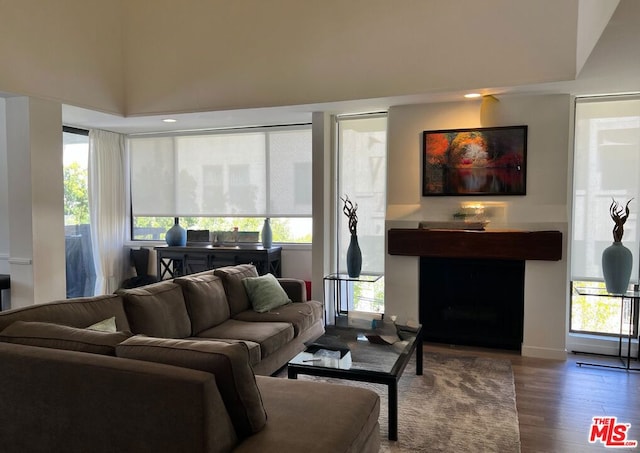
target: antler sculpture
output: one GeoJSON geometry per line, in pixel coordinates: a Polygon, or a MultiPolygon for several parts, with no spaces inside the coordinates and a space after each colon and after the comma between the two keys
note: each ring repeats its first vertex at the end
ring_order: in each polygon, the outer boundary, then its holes
{"type": "Polygon", "coordinates": [[[612,202],[609,209],[610,211],[610,215],[614,222],[613,234],[614,242],[621,242],[624,232],[624,225],[629,215],[630,211],[628,207],[633,198],[628,201],[623,209],[619,203],[612,198],[612,202]]]}
{"type": "Polygon", "coordinates": [[[343,212],[348,218],[348,226],[349,230],[352,235],[356,235],[357,231],[357,224],[358,220],[356,212],[358,207],[357,203],[354,205],[349,199],[348,195],[345,195],[344,198],[340,198],[344,204],[343,208],[343,212]]]}

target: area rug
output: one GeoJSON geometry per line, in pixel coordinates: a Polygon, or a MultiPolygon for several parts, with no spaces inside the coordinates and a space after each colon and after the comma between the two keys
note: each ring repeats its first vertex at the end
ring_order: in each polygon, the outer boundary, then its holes
{"type": "Polygon", "coordinates": [[[322,381],[369,388],[377,392],[381,398],[380,428],[381,440],[381,452],[462,452],[466,451],[483,452],[520,453],[520,438],[516,405],[513,372],[509,361],[484,358],[455,356],[438,353],[424,352],[424,372],[422,376],[415,376],[415,356],[407,366],[398,386],[398,441],[388,441],[387,387],[382,385],[299,375],[299,379],[322,381]]]}

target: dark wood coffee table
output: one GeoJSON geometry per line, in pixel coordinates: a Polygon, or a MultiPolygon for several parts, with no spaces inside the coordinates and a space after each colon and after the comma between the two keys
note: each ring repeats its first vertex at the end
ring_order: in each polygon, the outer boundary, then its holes
{"type": "Polygon", "coordinates": [[[423,362],[422,327],[412,328],[385,323],[382,328],[375,331],[350,327],[327,326],[325,334],[314,342],[314,347],[295,356],[288,364],[288,378],[295,379],[300,374],[367,382],[388,385],[388,406],[389,440],[397,440],[398,412],[398,404],[397,384],[413,352],[416,351],[416,375],[423,375],[423,362]],[[393,344],[373,344],[364,335],[376,333],[396,333],[401,340],[393,344]],[[347,347],[350,352],[350,358],[337,359],[323,358],[315,349],[323,346],[329,351],[347,347]]]}

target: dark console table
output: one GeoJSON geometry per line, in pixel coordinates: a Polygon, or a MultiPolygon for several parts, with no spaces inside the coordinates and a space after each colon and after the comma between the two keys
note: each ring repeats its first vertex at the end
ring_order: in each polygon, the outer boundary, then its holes
{"type": "Polygon", "coordinates": [[[207,246],[160,246],[154,248],[157,254],[157,273],[158,279],[173,278],[225,266],[241,264],[254,264],[260,276],[270,272],[277,277],[281,277],[281,247],[266,248],[256,245],[222,246],[205,245],[207,246]]]}

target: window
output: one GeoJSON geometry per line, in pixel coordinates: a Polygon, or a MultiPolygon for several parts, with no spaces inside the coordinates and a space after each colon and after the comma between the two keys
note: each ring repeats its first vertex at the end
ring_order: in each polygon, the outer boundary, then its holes
{"type": "MultiPolygon", "coordinates": [[[[363,255],[362,274],[382,274],[384,270],[385,243],[386,183],[386,138],[387,118],[386,114],[363,115],[339,117],[337,123],[337,191],[340,197],[347,195],[354,204],[358,204],[358,220],[357,229],[358,241],[363,255]]],[[[350,292],[349,297],[341,297],[342,300],[352,301],[352,306],[344,307],[349,310],[376,312],[384,312],[384,276],[374,283],[360,282],[350,283],[345,290],[350,292]]],[[[338,272],[346,273],[346,254],[350,240],[347,217],[342,213],[342,202],[337,202],[337,260],[336,267],[338,272]]]]}
{"type": "Polygon", "coordinates": [[[95,285],[95,272],[91,242],[88,189],[88,160],[89,146],[88,131],[65,127],[63,133],[64,204],[66,276],[66,294],[68,298],[94,295],[95,285]]]}
{"type": "MultiPolygon", "coordinates": [[[[631,249],[635,257],[632,272],[632,282],[638,282],[638,252],[640,244],[640,232],[638,228],[638,214],[640,210],[640,97],[605,97],[579,99],[576,104],[575,129],[574,174],[571,267],[572,286],[604,286],[601,265],[602,251],[612,243],[613,222],[609,214],[609,207],[613,198],[624,205],[630,199],[635,199],[630,205],[631,213],[624,227],[623,244],[631,249]]],[[[580,296],[572,293],[570,331],[608,335],[618,334],[620,330],[621,306],[619,299],[593,296],[580,296]]],[[[633,328],[637,333],[637,316],[633,328]]]]}
{"type": "Polygon", "coordinates": [[[180,217],[180,223],[184,228],[228,231],[236,226],[242,231],[261,231],[264,217],[271,217],[274,242],[311,242],[311,129],[310,125],[220,131],[208,133],[156,137],[134,136],[128,138],[131,172],[132,240],[159,240],[173,223],[173,217],[180,217]]]}

